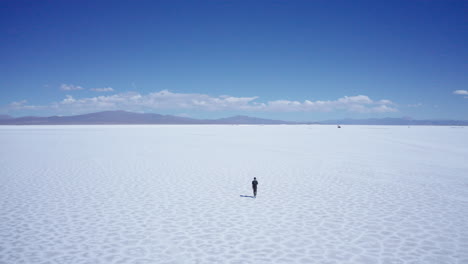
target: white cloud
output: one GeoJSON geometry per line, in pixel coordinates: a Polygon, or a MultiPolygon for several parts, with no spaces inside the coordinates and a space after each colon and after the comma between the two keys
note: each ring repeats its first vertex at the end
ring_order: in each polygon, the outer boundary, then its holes
{"type": "Polygon", "coordinates": [[[389,105],[393,105],[393,102],[389,101],[391,100],[387,100],[383,99],[385,100],[381,100],[377,103],[384,105],[389,104],[389,105]]]}
{"type": "Polygon", "coordinates": [[[24,106],[27,102],[27,100],[22,100],[20,101],[16,101],[9,104],[10,106],[15,107],[19,107],[24,106]]]}
{"type": "MultiPolygon", "coordinates": [[[[352,96],[350,97],[346,96],[342,98],[338,99],[338,102],[347,104],[350,103],[367,104],[372,103],[372,99],[371,101],[369,97],[363,95],[360,95],[356,96],[352,96]]],[[[386,101],[388,101],[387,99],[386,101]]]]}
{"type": "Polygon", "coordinates": [[[422,103],[418,103],[416,104],[409,104],[406,106],[413,108],[421,107],[423,104],[422,103]]]}
{"type": "Polygon", "coordinates": [[[90,89],[91,91],[100,92],[113,92],[114,90],[114,89],[110,87],[105,87],[107,88],[94,88],[90,89]]]}
{"type": "Polygon", "coordinates": [[[84,89],[83,87],[71,84],[61,84],[60,89],[64,91],[83,90],[84,89]]]}
{"type": "Polygon", "coordinates": [[[365,113],[397,112],[397,108],[391,107],[394,103],[389,100],[374,101],[367,96],[363,95],[358,95],[356,96],[345,96],[336,100],[328,101],[323,101],[319,100],[315,101],[305,100],[304,102],[283,100],[271,101],[264,106],[264,110],[268,111],[291,112],[301,111],[304,112],[327,112],[341,110],[352,112],[365,113]]]}
{"type": "MultiPolygon", "coordinates": [[[[84,88],[80,86],[71,84],[61,84],[60,89],[64,91],[85,90],[84,89],[84,88]]],[[[89,90],[97,92],[113,92],[114,90],[114,89],[110,87],[106,87],[104,88],[93,88],[89,89],[89,90]]]]}
{"type": "Polygon", "coordinates": [[[397,109],[390,107],[386,105],[382,105],[375,107],[371,108],[371,110],[369,111],[365,111],[368,112],[380,113],[393,112],[397,112],[397,109]]]}
{"type": "Polygon", "coordinates": [[[459,95],[468,95],[468,91],[466,90],[456,90],[452,93],[459,95]]]}
{"type": "Polygon", "coordinates": [[[66,95],[66,98],[61,102],[64,104],[71,104],[77,101],[70,95],[66,95]]]}
{"type": "Polygon", "coordinates": [[[47,108],[47,106],[41,106],[29,105],[27,104],[27,100],[23,100],[19,101],[16,101],[9,104],[6,108],[8,110],[37,110],[47,108]]]}
{"type": "MultiPolygon", "coordinates": [[[[344,111],[362,113],[375,113],[394,112],[398,111],[390,100],[379,100],[375,101],[365,95],[347,96],[333,100],[329,100],[325,101],[319,100],[314,101],[310,100],[301,101],[277,100],[265,102],[257,102],[258,97],[254,96],[250,97],[237,97],[224,95],[215,97],[206,94],[188,93],[174,93],[167,90],[146,94],[141,94],[136,92],[120,93],[112,95],[91,97],[78,99],[68,94],[62,101],[39,107],[52,109],[60,114],[69,113],[81,113],[106,110],[121,110],[136,111],[165,110],[169,109],[178,110],[225,111],[283,112],[319,112],[344,111]]],[[[25,103],[15,106],[18,108],[25,106],[25,103]]]]}

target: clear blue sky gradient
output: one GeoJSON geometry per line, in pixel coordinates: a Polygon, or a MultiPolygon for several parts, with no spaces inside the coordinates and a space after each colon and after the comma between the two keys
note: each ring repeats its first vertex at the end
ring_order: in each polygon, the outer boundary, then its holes
{"type": "Polygon", "coordinates": [[[343,110],[278,112],[272,111],[157,109],[149,111],[170,114],[181,114],[202,118],[222,117],[237,114],[288,120],[320,120],[338,118],[396,117],[409,116],[418,119],[468,119],[468,95],[453,94],[455,90],[468,90],[468,1],[434,0],[392,1],[0,1],[0,114],[29,115],[70,114],[54,112],[50,109],[10,109],[10,103],[25,100],[32,105],[46,105],[63,100],[67,94],[77,99],[131,92],[137,92],[143,95],[164,90],[174,93],[203,94],[211,96],[258,97],[255,101],[261,103],[277,100],[305,101],[333,101],[346,96],[364,95],[376,101],[384,99],[392,101],[398,111],[382,113],[361,113],[343,110]],[[78,85],[86,89],[74,91],[60,91],[60,84],[78,85]],[[108,93],[95,93],[89,88],[111,87],[116,91],[108,93]]]}

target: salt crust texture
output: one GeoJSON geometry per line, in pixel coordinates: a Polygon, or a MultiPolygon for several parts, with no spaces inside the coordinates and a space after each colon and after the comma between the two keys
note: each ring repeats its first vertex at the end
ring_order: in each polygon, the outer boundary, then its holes
{"type": "Polygon", "coordinates": [[[0,263],[93,263],[370,263],[468,263],[468,128],[438,127],[346,126],[340,129],[333,126],[182,126],[0,126],[0,263]],[[254,176],[259,180],[257,199],[240,196],[251,195],[250,182],[254,176]]]}

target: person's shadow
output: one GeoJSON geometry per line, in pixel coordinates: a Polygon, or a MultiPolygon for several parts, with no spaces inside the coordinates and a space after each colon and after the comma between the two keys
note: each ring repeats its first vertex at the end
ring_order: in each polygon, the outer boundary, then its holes
{"type": "Polygon", "coordinates": [[[240,197],[251,198],[256,198],[254,196],[244,195],[240,195],[240,197]]]}

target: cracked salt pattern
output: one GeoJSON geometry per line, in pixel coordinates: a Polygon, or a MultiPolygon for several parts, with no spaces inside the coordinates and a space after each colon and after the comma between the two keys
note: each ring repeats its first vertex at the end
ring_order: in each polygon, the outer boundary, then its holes
{"type": "Polygon", "coordinates": [[[468,135],[468,128],[454,129],[447,127],[384,127],[348,126],[338,129],[334,126],[18,126],[1,126],[0,134],[0,263],[139,263],[463,263],[468,263],[468,135]],[[258,198],[254,199],[239,196],[251,195],[250,182],[254,176],[259,180],[258,198]]]}

